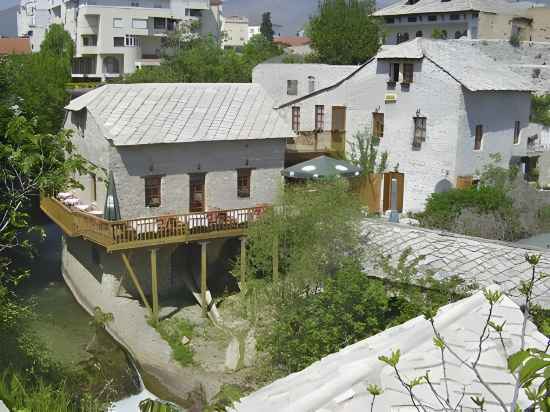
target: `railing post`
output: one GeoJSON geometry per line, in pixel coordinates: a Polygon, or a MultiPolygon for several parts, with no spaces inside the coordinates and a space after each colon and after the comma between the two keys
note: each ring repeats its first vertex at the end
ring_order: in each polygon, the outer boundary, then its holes
{"type": "Polygon", "coordinates": [[[207,242],[201,242],[201,275],[200,286],[201,298],[203,313],[206,317],[208,309],[208,305],[206,296],[207,288],[207,242]]]}

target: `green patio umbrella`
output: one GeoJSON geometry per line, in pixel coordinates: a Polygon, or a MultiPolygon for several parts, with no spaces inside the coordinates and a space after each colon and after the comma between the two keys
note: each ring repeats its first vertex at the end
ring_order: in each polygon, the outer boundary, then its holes
{"type": "Polygon", "coordinates": [[[107,190],[107,192],[104,209],[104,219],[113,221],[121,219],[120,210],[113,173],[110,170],[107,190]]]}
{"type": "Polygon", "coordinates": [[[357,176],[361,173],[362,169],[346,161],[335,159],[324,155],[295,165],[287,168],[281,172],[283,176],[296,179],[313,179],[327,177],[334,177],[338,176],[347,177],[357,176]]]}

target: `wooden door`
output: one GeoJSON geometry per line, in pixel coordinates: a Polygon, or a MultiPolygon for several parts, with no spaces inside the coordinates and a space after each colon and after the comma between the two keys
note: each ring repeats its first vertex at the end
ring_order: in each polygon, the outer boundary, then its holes
{"type": "Polygon", "coordinates": [[[190,175],[190,181],[189,186],[190,192],[189,196],[190,202],[189,208],[190,212],[201,212],[205,210],[205,174],[194,174],[190,175]]]}
{"type": "Polygon", "coordinates": [[[395,178],[397,182],[397,212],[403,212],[404,190],[404,174],[397,172],[388,172],[384,174],[384,182],[383,205],[383,213],[391,209],[392,185],[392,180],[395,178]]]}
{"type": "Polygon", "coordinates": [[[332,106],[332,124],[331,131],[346,131],[346,107],[340,106],[332,106]]]}

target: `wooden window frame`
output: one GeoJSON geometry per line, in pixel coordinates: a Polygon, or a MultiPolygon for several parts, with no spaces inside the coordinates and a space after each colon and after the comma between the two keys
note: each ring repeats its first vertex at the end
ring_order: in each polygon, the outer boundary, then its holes
{"type": "Polygon", "coordinates": [[[252,169],[249,168],[237,169],[237,198],[251,198],[251,181],[252,169]]]}
{"type": "Polygon", "coordinates": [[[380,112],[374,112],[372,113],[373,125],[372,130],[373,136],[380,139],[383,138],[384,132],[384,113],[380,112]]]}
{"type": "Polygon", "coordinates": [[[388,83],[390,83],[394,84],[398,82],[400,77],[400,63],[392,62],[390,63],[389,64],[389,78],[388,83]]]}
{"type": "Polygon", "coordinates": [[[206,174],[204,173],[189,174],[189,210],[191,213],[198,212],[203,212],[206,208],[206,174]],[[200,207],[197,206],[198,202],[194,201],[194,185],[202,185],[202,201],[200,207]]]}
{"type": "Polygon", "coordinates": [[[95,173],[90,173],[91,187],[91,200],[92,202],[96,202],[97,200],[97,177],[95,173]]]}
{"type": "Polygon", "coordinates": [[[403,73],[402,84],[409,84],[413,83],[414,73],[414,64],[412,63],[403,63],[403,73]]]}
{"type": "Polygon", "coordinates": [[[288,81],[287,79],[287,95],[294,95],[292,96],[298,95],[298,80],[293,80],[289,79],[288,81]]]}
{"type": "Polygon", "coordinates": [[[427,118],[424,116],[413,116],[414,127],[413,142],[412,147],[413,145],[413,150],[420,150],[422,143],[426,141],[427,122],[427,118]]]}
{"type": "Polygon", "coordinates": [[[145,207],[160,207],[162,203],[162,175],[154,175],[150,176],[144,176],[145,192],[145,207]]]}
{"type": "Polygon", "coordinates": [[[324,129],[325,110],[325,106],[323,105],[315,105],[315,130],[318,131],[323,131],[324,129]]]}
{"type": "Polygon", "coordinates": [[[518,144],[520,143],[520,139],[521,123],[520,121],[515,121],[514,125],[514,129],[513,144],[517,145],[518,144]]]}
{"type": "Polygon", "coordinates": [[[292,109],[292,130],[296,132],[300,131],[300,106],[293,106],[292,109]]]}
{"type": "Polygon", "coordinates": [[[480,151],[482,150],[483,138],[483,134],[484,134],[483,130],[483,126],[483,124],[476,125],[475,131],[474,142],[474,151],[480,151]]]}

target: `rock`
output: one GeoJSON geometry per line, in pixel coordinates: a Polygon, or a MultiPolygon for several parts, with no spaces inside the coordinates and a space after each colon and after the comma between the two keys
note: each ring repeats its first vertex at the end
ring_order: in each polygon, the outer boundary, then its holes
{"type": "Polygon", "coordinates": [[[240,356],[240,346],[237,337],[232,337],[230,342],[226,350],[225,365],[226,369],[231,370],[236,370],[239,362],[240,356]]]}
{"type": "Polygon", "coordinates": [[[183,336],[181,339],[181,344],[185,345],[189,344],[190,340],[187,336],[183,336]]]}
{"type": "Polygon", "coordinates": [[[244,358],[243,362],[245,367],[250,367],[254,365],[256,358],[257,354],[255,332],[252,328],[248,333],[244,341],[244,358]]]}
{"type": "Polygon", "coordinates": [[[0,400],[0,412],[9,412],[8,408],[7,408],[3,402],[3,401],[0,400]]]}

